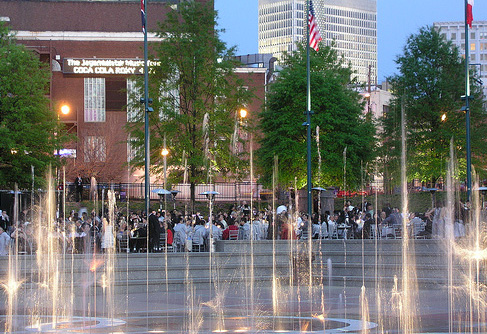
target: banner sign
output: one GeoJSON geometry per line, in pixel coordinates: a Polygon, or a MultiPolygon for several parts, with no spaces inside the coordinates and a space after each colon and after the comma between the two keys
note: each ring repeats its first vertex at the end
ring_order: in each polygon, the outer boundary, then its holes
{"type": "MultiPolygon", "coordinates": [[[[92,58],[88,59],[78,58],[64,58],[63,63],[63,73],[68,74],[80,74],[103,75],[130,75],[143,74],[144,70],[144,60],[138,59],[104,59],[92,58]]],[[[157,66],[161,63],[158,61],[152,61],[148,60],[148,67],[157,66]]]]}

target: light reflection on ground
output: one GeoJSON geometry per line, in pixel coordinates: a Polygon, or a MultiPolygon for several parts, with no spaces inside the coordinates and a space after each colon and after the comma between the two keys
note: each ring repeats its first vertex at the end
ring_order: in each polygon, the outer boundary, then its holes
{"type": "MultiPolygon", "coordinates": [[[[181,329],[153,329],[146,331],[141,331],[139,322],[144,317],[132,317],[126,320],[102,318],[82,317],[73,317],[71,321],[61,320],[54,324],[46,316],[40,324],[35,325],[27,325],[24,323],[30,320],[28,316],[17,315],[14,321],[17,325],[18,329],[12,333],[28,333],[32,332],[43,333],[124,333],[128,334],[143,333],[181,333],[181,329]]],[[[245,321],[248,320],[270,322],[275,321],[279,322],[280,329],[264,329],[257,331],[260,333],[288,333],[292,334],[303,333],[323,333],[323,323],[312,317],[299,317],[295,316],[289,317],[282,316],[278,317],[261,317],[251,319],[229,317],[225,319],[229,327],[228,329],[216,329],[214,330],[202,328],[197,333],[250,333],[255,332],[248,327],[232,328],[236,323],[231,320],[245,321]],[[302,322],[312,324],[315,329],[303,330],[294,328],[302,322]]],[[[365,323],[359,320],[331,318],[325,318],[326,333],[330,334],[368,330],[375,328],[378,325],[374,323],[365,323]]],[[[4,324],[5,318],[1,317],[0,323],[4,324]]]]}

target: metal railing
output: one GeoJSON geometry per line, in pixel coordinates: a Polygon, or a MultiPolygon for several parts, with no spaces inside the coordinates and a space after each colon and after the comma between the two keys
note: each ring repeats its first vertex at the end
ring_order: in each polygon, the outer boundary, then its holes
{"type": "MultiPolygon", "coordinates": [[[[207,201],[206,195],[199,195],[206,191],[216,191],[221,193],[215,197],[215,202],[237,202],[245,200],[264,200],[272,198],[271,191],[264,189],[262,184],[246,182],[238,182],[230,183],[221,182],[210,184],[197,184],[195,187],[196,201],[207,201]]],[[[120,200],[143,200],[145,192],[145,183],[98,183],[97,188],[98,195],[100,196],[102,191],[110,189],[114,190],[120,200]]],[[[190,201],[190,184],[178,184],[166,190],[177,191],[175,196],[177,201],[190,201]]],[[[150,184],[150,200],[160,200],[159,194],[152,192],[154,189],[163,189],[163,184],[150,184]]],[[[75,188],[74,183],[66,183],[69,200],[75,196],[75,188]]],[[[83,193],[83,198],[87,199],[91,192],[90,185],[85,183],[83,193]]],[[[173,200],[172,195],[167,195],[166,200],[173,200]]]]}

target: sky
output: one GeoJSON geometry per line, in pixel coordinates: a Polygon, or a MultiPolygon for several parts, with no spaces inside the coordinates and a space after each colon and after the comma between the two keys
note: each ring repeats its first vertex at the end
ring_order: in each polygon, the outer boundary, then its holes
{"type": "MultiPolygon", "coordinates": [[[[464,21],[464,0],[377,0],[378,28],[378,70],[379,82],[398,72],[394,60],[401,54],[408,37],[418,32],[420,27],[431,25],[435,22],[464,21]]],[[[220,37],[230,46],[237,46],[237,54],[241,55],[257,53],[258,49],[257,37],[258,33],[258,0],[215,0],[215,8],[218,12],[219,20],[219,28],[226,30],[220,37]]],[[[474,21],[487,20],[487,0],[476,0],[473,10],[474,21]]]]}

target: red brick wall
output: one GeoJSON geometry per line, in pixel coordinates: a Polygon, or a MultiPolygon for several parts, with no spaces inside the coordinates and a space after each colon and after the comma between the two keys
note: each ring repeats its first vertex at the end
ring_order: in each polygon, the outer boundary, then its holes
{"type": "MultiPolygon", "coordinates": [[[[140,1],[126,2],[99,2],[77,1],[52,1],[0,0],[0,16],[9,17],[12,28],[16,30],[37,31],[89,31],[112,32],[132,32],[141,31],[141,22],[140,1]]],[[[148,31],[156,30],[157,22],[164,20],[166,14],[169,10],[167,4],[148,1],[147,8],[147,15],[148,31]]]]}

